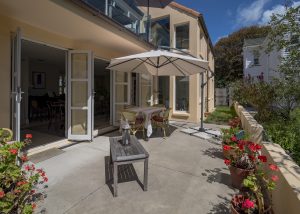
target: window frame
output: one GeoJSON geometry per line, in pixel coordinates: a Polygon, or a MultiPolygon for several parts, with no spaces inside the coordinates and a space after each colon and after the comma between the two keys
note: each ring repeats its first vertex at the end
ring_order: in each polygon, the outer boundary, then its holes
{"type": "Polygon", "coordinates": [[[190,49],[190,22],[186,22],[182,23],[176,24],[174,26],[174,34],[173,43],[173,47],[174,47],[181,50],[185,51],[189,51],[190,49]],[[188,49],[183,49],[177,48],[176,42],[177,40],[176,41],[177,30],[176,32],[177,27],[186,26],[184,25],[188,25],[189,29],[188,34],[189,38],[188,38],[189,40],[188,45],[188,49]]]}
{"type": "Polygon", "coordinates": [[[189,76],[185,76],[187,77],[189,81],[187,82],[189,83],[188,90],[189,95],[188,98],[188,110],[186,111],[181,111],[176,109],[176,98],[177,100],[176,89],[177,85],[176,84],[176,76],[174,76],[173,81],[173,108],[174,106],[173,111],[173,113],[182,114],[189,114],[190,112],[190,97],[189,99],[190,93],[190,78],[189,76]]]}

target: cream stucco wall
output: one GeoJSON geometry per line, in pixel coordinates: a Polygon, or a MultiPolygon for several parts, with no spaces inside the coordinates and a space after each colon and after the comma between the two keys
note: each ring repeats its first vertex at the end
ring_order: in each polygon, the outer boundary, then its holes
{"type": "MultiPolygon", "coordinates": [[[[212,71],[214,71],[214,58],[209,46],[208,39],[205,35],[203,28],[198,19],[198,17],[186,13],[172,6],[168,6],[162,9],[158,8],[150,8],[151,19],[155,19],[168,16],[170,17],[170,47],[175,47],[175,27],[179,25],[189,23],[189,36],[190,34],[189,43],[189,53],[196,57],[204,59],[209,61],[209,65],[212,71]]],[[[175,86],[175,77],[170,77],[170,106],[173,110],[172,115],[172,119],[179,120],[186,120],[192,122],[199,122],[201,114],[200,109],[201,96],[200,91],[200,75],[199,74],[190,76],[189,93],[189,112],[178,112],[174,111],[175,107],[174,105],[175,93],[174,94],[175,86]]],[[[208,106],[205,110],[210,112],[214,110],[214,82],[212,77],[208,82],[207,88],[205,88],[205,95],[204,100],[209,102],[205,102],[205,106],[208,106]]],[[[142,11],[146,11],[146,8],[141,7],[142,11]]],[[[205,73],[205,80],[207,79],[207,75],[205,73]]]]}
{"type": "Polygon", "coordinates": [[[125,31],[121,31],[108,23],[82,9],[77,7],[68,1],[61,1],[63,6],[51,1],[38,1],[30,0],[24,1],[18,0],[14,1],[4,0],[0,2],[0,76],[1,74],[0,83],[1,98],[0,107],[0,127],[10,127],[10,112],[11,68],[11,35],[18,27],[21,29],[23,38],[68,50],[69,49],[92,50],[94,55],[100,58],[109,59],[120,56],[143,52],[151,49],[151,46],[135,38],[125,31]]]}

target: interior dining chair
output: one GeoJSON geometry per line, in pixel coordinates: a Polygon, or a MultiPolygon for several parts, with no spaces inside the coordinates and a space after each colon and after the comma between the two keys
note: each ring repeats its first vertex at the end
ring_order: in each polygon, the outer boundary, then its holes
{"type": "Polygon", "coordinates": [[[160,111],[161,112],[154,113],[151,119],[152,124],[154,128],[161,128],[163,130],[164,134],[164,139],[166,136],[166,129],[168,129],[168,135],[170,135],[169,119],[171,108],[168,108],[168,109],[160,111]]]}
{"type": "Polygon", "coordinates": [[[135,135],[138,131],[142,131],[143,133],[143,138],[145,138],[145,127],[144,129],[145,117],[143,113],[138,114],[135,112],[125,111],[123,112],[122,113],[122,118],[125,122],[127,120],[130,126],[130,130],[131,134],[135,135]]]}

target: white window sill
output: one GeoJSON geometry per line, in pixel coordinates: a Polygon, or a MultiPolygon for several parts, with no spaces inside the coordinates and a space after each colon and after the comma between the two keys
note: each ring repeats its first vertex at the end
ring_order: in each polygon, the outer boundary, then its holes
{"type": "Polygon", "coordinates": [[[174,111],[173,114],[175,116],[180,116],[189,117],[190,115],[191,114],[185,111],[174,111]]]}

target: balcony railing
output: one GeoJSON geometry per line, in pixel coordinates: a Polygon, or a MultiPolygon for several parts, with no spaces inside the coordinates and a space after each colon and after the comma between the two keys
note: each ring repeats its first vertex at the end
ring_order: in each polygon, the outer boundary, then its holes
{"type": "Polygon", "coordinates": [[[84,2],[92,8],[102,14],[104,14],[125,27],[139,36],[145,39],[146,41],[146,23],[147,17],[136,5],[134,0],[81,0],[84,2]]]}

